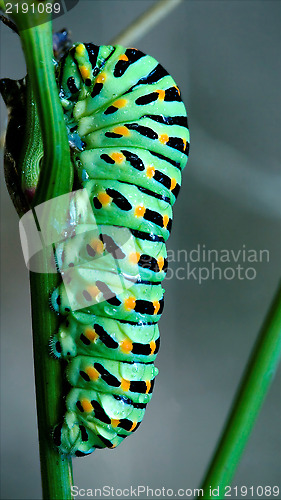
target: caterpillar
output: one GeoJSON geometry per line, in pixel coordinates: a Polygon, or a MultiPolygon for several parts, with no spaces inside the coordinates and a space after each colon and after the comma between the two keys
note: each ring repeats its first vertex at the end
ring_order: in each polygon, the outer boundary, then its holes
{"type": "Polygon", "coordinates": [[[57,81],[79,186],[87,191],[97,226],[83,218],[83,209],[75,207],[82,223],[81,233],[74,240],[68,239],[56,248],[59,267],[64,269],[64,280],[72,280],[71,289],[72,299],[79,295],[76,307],[72,307],[63,282],[51,295],[51,306],[64,320],[51,342],[53,355],[67,361],[66,376],[71,388],[66,400],[66,412],[63,421],[54,429],[53,438],[61,453],[79,456],[89,454],[97,448],[114,448],[138,428],[151,397],[155,378],[158,372],[154,362],[159,346],[159,331],[157,323],[163,310],[163,289],[161,285],[167,269],[165,242],[170,234],[172,222],[172,208],[180,188],[182,170],[186,164],[189,148],[189,135],[185,108],[174,80],[156,60],[136,49],[119,46],[100,46],[77,43],[65,55],[57,67],[57,81]],[[128,286],[115,287],[117,275],[105,265],[106,254],[111,255],[118,264],[123,280],[128,286]],[[134,243],[135,251],[129,253],[119,241],[120,227],[127,228],[134,243]],[[75,290],[79,281],[80,291],[75,290]]]}
{"type": "Polygon", "coordinates": [[[189,135],[186,112],[179,89],[170,75],[155,59],[136,49],[119,46],[97,46],[91,43],[78,43],[67,49],[56,65],[56,76],[75,173],[74,189],[78,194],[69,207],[70,231],[65,240],[56,245],[56,264],[62,276],[62,284],[50,295],[50,306],[60,317],[60,327],[50,340],[51,354],[66,363],[66,379],[70,385],[64,418],[53,430],[53,441],[62,454],[83,456],[102,448],[114,448],[138,428],[143,418],[146,407],[152,396],[154,381],[158,371],[154,364],[160,343],[158,323],[162,313],[164,290],[161,285],[167,270],[167,256],[165,244],[172,228],[172,208],[178,195],[181,183],[181,172],[187,161],[189,149],[189,135]],[[87,205],[81,191],[89,199],[87,205]]]}

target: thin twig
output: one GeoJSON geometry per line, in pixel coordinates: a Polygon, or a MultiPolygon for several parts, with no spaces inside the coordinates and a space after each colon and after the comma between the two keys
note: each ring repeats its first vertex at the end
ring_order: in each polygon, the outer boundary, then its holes
{"type": "Polygon", "coordinates": [[[199,498],[208,499],[223,499],[227,491],[226,487],[230,485],[253,427],[276,371],[281,357],[281,283],[260,333],[245,371],[223,432],[201,488],[205,494],[199,498]]]}
{"type": "Polygon", "coordinates": [[[7,26],[13,31],[17,34],[19,34],[18,30],[15,24],[8,18],[2,15],[0,15],[0,21],[7,26]]]}
{"type": "Polygon", "coordinates": [[[149,9],[145,13],[140,16],[128,27],[116,37],[110,41],[110,45],[122,45],[127,46],[143,37],[147,33],[176,7],[180,4],[182,0],[159,0],[149,9]]]}

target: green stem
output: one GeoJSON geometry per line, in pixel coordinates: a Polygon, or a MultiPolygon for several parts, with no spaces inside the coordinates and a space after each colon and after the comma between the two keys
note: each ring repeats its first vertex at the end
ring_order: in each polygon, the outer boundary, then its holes
{"type": "MultiPolygon", "coordinates": [[[[43,498],[47,500],[71,500],[72,470],[71,459],[58,453],[53,446],[51,434],[52,428],[63,418],[63,390],[62,386],[63,376],[63,371],[60,363],[49,356],[49,347],[50,335],[58,329],[57,316],[49,310],[49,291],[54,289],[57,284],[57,275],[30,273],[30,278],[32,313],[34,357],[38,426],[41,470],[43,498]]],[[[45,263],[48,257],[45,256],[45,263]]]]}
{"type": "Polygon", "coordinates": [[[212,460],[201,487],[204,492],[203,499],[223,499],[226,486],[230,485],[235,472],[267,392],[277,369],[281,354],[281,283],[260,333],[244,374],[223,432],[212,460]],[[219,495],[212,495],[210,489],[219,488],[219,495]]]}
{"type": "MultiPolygon", "coordinates": [[[[70,499],[72,482],[71,459],[61,456],[53,447],[51,437],[51,430],[63,417],[63,392],[62,388],[63,372],[61,365],[57,360],[51,358],[48,351],[50,336],[58,330],[58,319],[49,307],[49,296],[53,289],[59,285],[60,279],[58,274],[48,274],[47,264],[49,261],[47,251],[41,262],[42,274],[30,272],[35,374],[40,452],[43,495],[44,499],[70,499]]],[[[44,154],[39,181],[34,202],[34,206],[70,191],[71,172],[69,148],[61,105],[58,99],[58,95],[51,56],[51,46],[45,42],[51,39],[50,32],[51,25],[48,23],[20,32],[23,48],[25,53],[29,76],[32,84],[38,111],[43,140],[44,154]]]]}
{"type": "MultiPolygon", "coordinates": [[[[71,459],[59,454],[53,446],[51,434],[52,429],[63,417],[63,390],[62,386],[63,374],[61,363],[51,357],[49,353],[49,344],[51,335],[58,330],[58,319],[49,306],[49,295],[60,282],[59,274],[51,274],[48,266],[52,253],[52,247],[47,247],[40,256],[40,273],[30,272],[35,376],[40,454],[42,479],[43,498],[47,500],[71,500],[72,470],[71,459]]],[[[43,141],[44,153],[38,184],[33,205],[35,206],[71,191],[72,187],[72,170],[69,147],[63,113],[58,94],[54,71],[52,44],[52,27],[50,17],[45,14],[41,18],[38,13],[36,17],[20,13],[12,16],[18,28],[26,61],[28,74],[37,107],[43,141]]],[[[49,213],[49,223],[52,218],[49,213]]]]}
{"type": "Polygon", "coordinates": [[[20,31],[20,35],[26,60],[27,68],[37,106],[41,130],[43,139],[44,155],[42,163],[41,171],[34,201],[34,206],[61,195],[70,192],[72,187],[72,170],[69,146],[62,108],[60,102],[54,72],[54,66],[52,60],[52,38],[51,23],[49,22],[31,28],[20,31]]]}

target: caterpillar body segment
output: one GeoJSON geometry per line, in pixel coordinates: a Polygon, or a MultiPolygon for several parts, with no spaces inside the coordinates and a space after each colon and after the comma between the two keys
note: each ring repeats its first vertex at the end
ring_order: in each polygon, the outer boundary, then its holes
{"type": "Polygon", "coordinates": [[[52,339],[52,350],[55,352],[57,357],[61,357],[67,359],[76,355],[95,356],[129,362],[154,362],[159,349],[160,341],[158,323],[136,323],[122,322],[106,317],[97,316],[79,312],[70,314],[68,319],[62,323],[58,332],[52,339]]]}
{"type": "Polygon", "coordinates": [[[54,442],[62,453],[80,456],[91,453],[96,448],[113,448],[138,428],[151,397],[157,370],[154,365],[160,342],[158,324],[163,308],[163,289],[161,285],[167,271],[167,256],[165,244],[172,227],[172,208],[181,187],[181,172],[187,161],[189,149],[189,135],[185,108],[174,80],[155,59],[136,49],[80,43],[72,47],[57,66],[57,82],[79,186],[87,192],[93,221],[79,200],[71,217],[78,222],[72,236],[56,246],[56,259],[64,281],[51,295],[51,306],[62,318],[60,328],[50,341],[54,356],[67,360],[66,376],[71,388],[66,400],[66,412],[63,421],[53,431],[54,442]]]}
{"type": "Polygon", "coordinates": [[[128,235],[121,232],[119,227],[102,225],[97,228],[90,225],[78,225],[75,238],[72,238],[66,243],[58,245],[56,251],[57,261],[58,267],[66,272],[72,267],[92,265],[94,261],[95,269],[106,271],[116,272],[116,264],[124,276],[134,276],[139,279],[141,273],[142,280],[153,282],[160,282],[164,279],[167,269],[167,253],[164,241],[152,241],[136,238],[130,231],[130,239],[134,239],[134,252],[130,243],[127,239],[128,235]]]}

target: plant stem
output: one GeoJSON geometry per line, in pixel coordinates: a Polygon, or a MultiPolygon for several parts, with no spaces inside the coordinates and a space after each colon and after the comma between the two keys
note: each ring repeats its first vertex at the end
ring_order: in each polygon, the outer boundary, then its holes
{"type": "MultiPolygon", "coordinates": [[[[30,272],[35,374],[40,452],[43,498],[65,500],[71,498],[71,488],[72,480],[71,459],[61,455],[52,447],[51,430],[63,417],[63,392],[62,388],[63,372],[61,363],[57,360],[51,358],[49,352],[49,345],[50,337],[58,330],[58,319],[49,306],[49,296],[55,287],[59,285],[60,279],[58,274],[48,274],[47,264],[50,260],[51,249],[47,250],[41,257],[40,267],[43,274],[30,272]]],[[[46,23],[30,29],[20,32],[28,69],[28,73],[32,84],[38,111],[44,146],[44,157],[34,202],[34,206],[70,191],[70,183],[71,177],[69,148],[61,105],[58,99],[58,93],[55,80],[50,47],[45,41],[51,40],[50,25],[46,23]]]]}
{"type": "Polygon", "coordinates": [[[36,191],[34,202],[34,206],[61,195],[70,192],[72,187],[72,168],[70,158],[70,153],[67,135],[62,108],[59,100],[52,59],[53,55],[52,48],[52,38],[51,23],[49,22],[31,28],[20,31],[20,36],[26,60],[27,68],[33,92],[37,106],[41,130],[43,139],[44,153],[39,181],[36,191]]]}
{"type": "Polygon", "coordinates": [[[235,472],[267,392],[277,369],[281,354],[281,283],[262,328],[244,373],[231,410],[223,432],[212,460],[201,487],[204,492],[203,499],[223,499],[226,486],[230,485],[235,472]],[[210,486],[212,490],[219,487],[219,495],[214,496],[210,491],[210,486]]]}
{"type": "Polygon", "coordinates": [[[157,2],[134,21],[125,30],[120,33],[113,39],[110,42],[111,45],[122,45],[127,46],[134,42],[134,43],[144,36],[148,32],[174,9],[182,0],[160,0],[157,2]]]}
{"type": "MultiPolygon", "coordinates": [[[[46,247],[39,257],[41,273],[30,272],[35,377],[40,455],[42,479],[43,498],[47,500],[71,500],[72,470],[71,459],[58,453],[53,446],[51,434],[52,428],[62,419],[64,402],[62,386],[63,382],[63,372],[61,363],[50,356],[49,351],[50,336],[58,330],[58,320],[54,312],[49,308],[49,295],[60,282],[60,274],[50,274],[49,264],[52,254],[52,247],[46,247]]],[[[44,151],[40,174],[33,205],[35,206],[71,191],[72,187],[72,168],[68,141],[62,108],[60,102],[54,72],[52,42],[52,28],[50,16],[45,13],[41,17],[38,13],[36,18],[27,14],[19,13],[12,16],[18,28],[26,61],[28,74],[37,108],[43,141],[44,151]]],[[[52,215],[49,214],[49,221],[45,219],[45,224],[50,223],[52,215]]]]}
{"type": "MultiPolygon", "coordinates": [[[[49,309],[49,291],[55,288],[58,279],[57,275],[30,273],[30,280],[32,311],[33,339],[36,393],[41,470],[43,498],[47,500],[71,500],[72,470],[71,459],[58,453],[52,443],[51,430],[63,417],[63,393],[62,389],[63,373],[60,362],[49,355],[49,348],[50,335],[57,330],[57,316],[49,309]]],[[[42,260],[42,264],[47,261],[47,254],[42,260]]]]}

